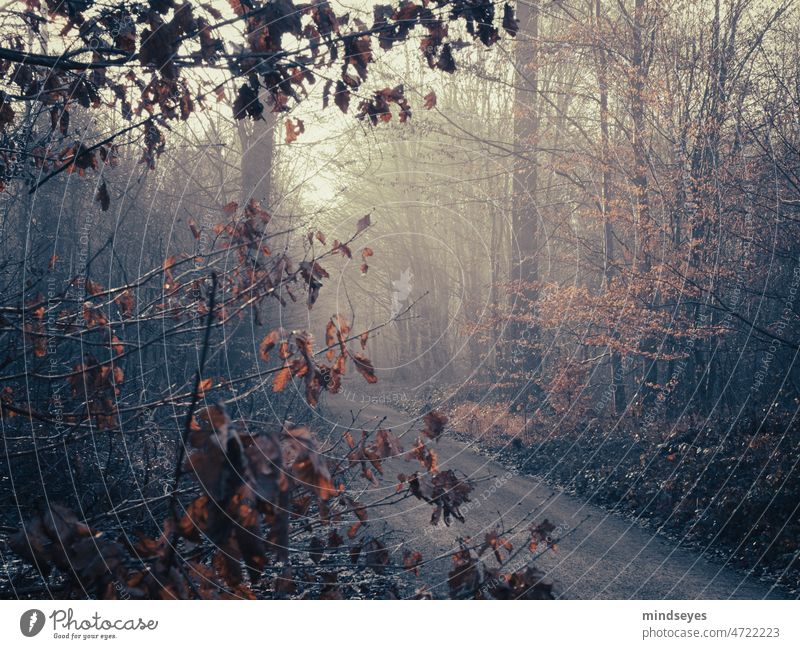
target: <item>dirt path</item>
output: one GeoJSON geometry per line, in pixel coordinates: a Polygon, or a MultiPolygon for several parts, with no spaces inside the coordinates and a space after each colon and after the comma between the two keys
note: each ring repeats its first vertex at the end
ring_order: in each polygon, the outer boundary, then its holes
{"type": "MultiPolygon", "coordinates": [[[[691,550],[675,546],[662,537],[630,521],[554,489],[533,477],[513,474],[501,465],[470,449],[466,444],[444,437],[435,446],[442,467],[455,469],[474,479],[484,479],[476,488],[464,525],[455,520],[450,527],[430,525],[431,507],[414,499],[385,509],[371,519],[370,526],[385,525],[406,541],[409,548],[419,550],[427,558],[439,556],[452,549],[458,536],[480,537],[502,521],[507,528],[534,511],[537,523],[546,518],[556,525],[558,536],[576,527],[558,546],[558,553],[549,553],[539,559],[538,565],[556,585],[558,593],[563,598],[602,599],[755,599],[788,597],[786,593],[734,569],[716,563],[691,550]]],[[[382,426],[400,434],[412,426],[414,431],[421,429],[409,416],[382,404],[332,399],[326,407],[331,422],[346,426],[351,420],[351,412],[361,410],[356,426],[370,430],[385,416],[382,426]]],[[[386,485],[371,489],[365,501],[394,492],[394,479],[397,473],[417,470],[413,466],[398,458],[388,464],[386,485]]],[[[429,567],[425,583],[438,594],[445,595],[450,559],[435,561],[432,572],[429,567]]],[[[407,449],[415,435],[412,430],[402,441],[407,449]]],[[[515,541],[515,545],[524,542],[521,534],[515,541]]]]}

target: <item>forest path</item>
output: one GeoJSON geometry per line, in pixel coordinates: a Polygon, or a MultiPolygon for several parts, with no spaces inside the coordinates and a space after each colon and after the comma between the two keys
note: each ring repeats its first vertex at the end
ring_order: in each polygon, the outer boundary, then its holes
{"type": "MultiPolygon", "coordinates": [[[[404,547],[421,552],[426,560],[443,555],[453,550],[458,536],[470,536],[478,539],[502,523],[508,528],[530,514],[537,523],[547,519],[557,527],[554,537],[566,535],[558,544],[557,552],[549,552],[537,559],[537,565],[555,584],[558,597],[574,599],[756,599],[789,597],[785,592],[691,549],[683,548],[636,523],[562,492],[534,477],[516,474],[461,442],[445,436],[431,446],[437,451],[441,469],[453,469],[479,482],[474,490],[463,524],[454,520],[450,527],[430,525],[431,505],[412,498],[391,506],[372,510],[369,525],[377,531],[383,526],[397,534],[392,537],[406,542],[404,547]]],[[[349,428],[353,415],[358,414],[355,429],[372,430],[383,420],[380,426],[401,435],[404,450],[408,450],[421,427],[419,420],[384,404],[344,398],[329,399],[325,409],[330,423],[349,428]]],[[[394,493],[397,473],[413,473],[419,465],[398,458],[386,463],[384,481],[361,498],[366,503],[394,493]]],[[[426,567],[424,584],[440,597],[447,594],[447,574],[451,567],[451,559],[444,556],[426,567]]],[[[518,534],[505,536],[517,547],[526,544],[525,525],[518,534]]]]}

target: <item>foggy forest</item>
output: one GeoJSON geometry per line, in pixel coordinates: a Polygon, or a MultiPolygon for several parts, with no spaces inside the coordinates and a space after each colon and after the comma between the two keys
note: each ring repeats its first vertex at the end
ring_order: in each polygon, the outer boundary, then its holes
{"type": "Polygon", "coordinates": [[[6,0],[0,6],[0,589],[3,598],[214,599],[390,599],[797,598],[800,587],[800,366],[800,7],[792,0],[367,0],[6,0]]]}

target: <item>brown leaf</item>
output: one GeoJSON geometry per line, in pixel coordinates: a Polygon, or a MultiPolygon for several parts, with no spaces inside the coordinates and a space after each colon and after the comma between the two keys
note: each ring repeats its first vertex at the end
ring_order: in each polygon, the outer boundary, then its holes
{"type": "Polygon", "coordinates": [[[366,215],[359,219],[357,223],[356,234],[358,234],[371,225],[371,221],[370,214],[366,214],[366,215]]]}
{"type": "Polygon", "coordinates": [[[375,373],[374,367],[372,363],[367,357],[360,353],[356,353],[355,355],[352,355],[356,370],[361,374],[368,383],[373,384],[378,382],[378,378],[375,373]]]}
{"type": "Polygon", "coordinates": [[[326,358],[331,362],[334,358],[336,353],[335,346],[337,342],[342,339],[337,325],[332,317],[327,324],[326,327],[325,341],[326,347],[331,348],[326,351],[326,358]]]}
{"type": "Polygon", "coordinates": [[[258,93],[248,84],[242,84],[239,89],[233,105],[234,119],[241,120],[249,116],[255,120],[260,119],[263,115],[264,107],[258,96],[258,93]]]}
{"type": "Polygon", "coordinates": [[[332,548],[336,548],[341,546],[344,542],[344,540],[337,529],[333,529],[328,536],[327,543],[327,547],[332,548]]]}
{"type": "Polygon", "coordinates": [[[202,398],[207,390],[211,389],[213,385],[213,378],[202,379],[198,385],[198,396],[202,398]]]}
{"type": "Polygon", "coordinates": [[[532,524],[529,528],[530,537],[529,548],[530,552],[535,552],[540,544],[544,542],[547,546],[551,548],[555,546],[555,540],[551,537],[556,528],[547,518],[539,524],[532,524]]]}
{"type": "Polygon", "coordinates": [[[241,1],[242,0],[228,0],[228,2],[231,7],[236,15],[240,17],[247,13],[247,10],[241,1]]]}
{"type": "Polygon", "coordinates": [[[439,59],[436,64],[437,68],[447,73],[451,74],[455,72],[456,68],[456,64],[452,52],[452,46],[447,42],[442,48],[439,59]]]}
{"type": "Polygon", "coordinates": [[[295,141],[296,141],[300,134],[301,134],[305,131],[304,122],[299,118],[293,123],[291,119],[285,119],[285,140],[286,144],[290,144],[295,141]]]}
{"type": "Polygon", "coordinates": [[[424,105],[425,109],[430,110],[436,106],[437,102],[437,97],[434,91],[430,91],[424,98],[424,105]]]}
{"type": "Polygon", "coordinates": [[[322,375],[321,371],[314,365],[306,375],[306,388],[305,390],[307,403],[312,407],[315,407],[318,403],[319,396],[324,386],[322,375]]]}
{"type": "Polygon", "coordinates": [[[283,391],[291,378],[291,368],[287,366],[288,367],[284,367],[275,374],[273,381],[272,388],[274,392],[279,392],[283,391]]]}
{"type": "Polygon", "coordinates": [[[284,434],[287,439],[289,454],[294,456],[291,466],[291,473],[294,479],[301,485],[313,490],[321,502],[325,501],[336,495],[337,491],[331,479],[326,458],[318,452],[316,439],[308,428],[304,426],[284,429],[284,434]]]}
{"type": "Polygon", "coordinates": [[[334,101],[343,113],[347,113],[349,107],[350,97],[350,92],[342,80],[336,80],[336,87],[334,95],[334,101]]]}
{"type": "Polygon", "coordinates": [[[504,550],[509,553],[513,550],[513,546],[508,540],[501,538],[499,530],[496,529],[486,533],[484,542],[478,550],[479,557],[487,550],[491,548],[498,563],[502,564],[504,560],[501,550],[504,550]]]}
{"type": "Polygon", "coordinates": [[[436,440],[441,436],[448,421],[448,417],[437,411],[431,411],[423,417],[424,425],[422,433],[430,439],[436,440]]]}
{"type": "Polygon", "coordinates": [[[347,537],[352,540],[357,535],[358,531],[363,524],[361,521],[357,521],[348,528],[347,533],[347,537]]]}
{"type": "Polygon", "coordinates": [[[377,453],[382,458],[389,458],[399,456],[403,451],[402,447],[399,440],[390,430],[381,429],[377,432],[374,445],[377,453]]]}
{"type": "MultiPolygon", "coordinates": [[[[271,216],[267,211],[262,208],[261,203],[253,198],[251,198],[245,207],[244,216],[248,219],[257,219],[266,224],[271,220],[271,216]]],[[[254,230],[253,234],[257,235],[261,234],[254,230]]]]}
{"type": "Polygon", "coordinates": [[[104,291],[103,287],[98,283],[87,279],[85,283],[86,290],[88,294],[94,296],[98,295],[104,291]]]}
{"type": "Polygon", "coordinates": [[[555,599],[553,592],[553,584],[544,582],[545,574],[533,566],[529,566],[524,569],[510,574],[491,574],[491,578],[488,582],[490,595],[495,599],[502,600],[551,600],[555,599]]]}
{"type": "Polygon", "coordinates": [[[452,555],[453,565],[452,569],[448,574],[448,586],[451,599],[458,599],[473,598],[477,595],[481,585],[480,573],[478,569],[478,562],[475,561],[470,551],[466,546],[462,540],[460,550],[452,555]]]}
{"type": "Polygon", "coordinates": [[[427,447],[419,437],[405,458],[408,460],[412,460],[416,459],[422,466],[426,468],[429,473],[434,473],[438,471],[438,457],[435,451],[427,447]]]}
{"type": "Polygon", "coordinates": [[[135,304],[133,295],[129,289],[127,289],[119,294],[114,300],[117,305],[121,315],[124,317],[130,317],[133,313],[135,304]]]}
{"type": "Polygon", "coordinates": [[[100,203],[101,209],[103,212],[108,211],[110,204],[110,197],[107,186],[105,181],[103,181],[98,188],[95,196],[95,200],[100,203]]]}
{"type": "Polygon", "coordinates": [[[504,10],[502,24],[503,29],[512,37],[516,36],[519,29],[519,25],[514,13],[513,7],[508,2],[504,6],[504,10]]]}
{"type": "Polygon", "coordinates": [[[417,551],[411,551],[406,549],[403,553],[403,565],[405,571],[413,572],[417,575],[419,575],[419,565],[421,564],[423,557],[421,553],[417,551]]]}
{"type": "Polygon", "coordinates": [[[335,239],[331,250],[333,253],[337,253],[347,257],[347,258],[352,259],[352,252],[347,244],[341,243],[335,239]]]}
{"type": "Polygon", "coordinates": [[[280,331],[274,330],[265,336],[262,340],[259,346],[259,355],[262,360],[266,362],[269,360],[269,353],[276,345],[280,336],[280,331]]]}
{"type": "Polygon", "coordinates": [[[363,551],[367,567],[371,569],[378,574],[384,574],[385,568],[389,565],[390,557],[389,552],[384,543],[378,540],[373,538],[365,547],[363,551]]]}

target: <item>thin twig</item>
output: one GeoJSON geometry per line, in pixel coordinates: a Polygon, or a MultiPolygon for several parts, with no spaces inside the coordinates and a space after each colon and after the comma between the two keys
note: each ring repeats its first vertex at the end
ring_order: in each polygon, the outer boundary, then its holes
{"type": "Polygon", "coordinates": [[[177,454],[173,484],[171,489],[170,512],[173,520],[177,521],[177,513],[176,509],[178,486],[181,477],[183,460],[191,429],[194,411],[199,400],[200,386],[210,343],[210,336],[216,304],[216,294],[218,282],[217,273],[213,272],[211,276],[212,284],[209,300],[207,319],[202,349],[199,364],[196,373],[192,398],[186,413],[184,428],[177,454]]]}

